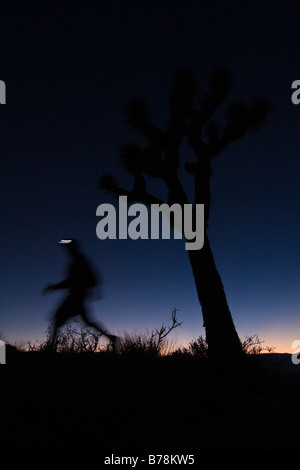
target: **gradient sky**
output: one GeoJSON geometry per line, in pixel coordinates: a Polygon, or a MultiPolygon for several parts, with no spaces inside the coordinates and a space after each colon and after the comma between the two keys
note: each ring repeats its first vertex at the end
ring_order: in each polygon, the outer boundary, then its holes
{"type": "MultiPolygon", "coordinates": [[[[275,106],[261,134],[250,134],[231,146],[215,160],[212,181],[212,204],[209,234],[217,265],[221,274],[236,327],[241,338],[257,333],[267,346],[276,346],[276,352],[292,352],[291,343],[300,337],[300,184],[300,107],[291,103],[291,83],[300,78],[300,2],[222,1],[111,1],[77,3],[20,2],[17,6],[2,1],[0,44],[0,79],[5,81],[7,89],[7,104],[1,107],[1,258],[0,331],[12,342],[45,339],[49,314],[61,297],[56,294],[42,296],[41,291],[45,284],[62,280],[66,257],[56,242],[63,237],[77,237],[104,277],[103,299],[93,304],[94,315],[114,332],[159,328],[162,323],[169,323],[172,309],[176,306],[182,326],[172,337],[181,343],[203,335],[202,316],[184,244],[179,240],[100,241],[96,236],[96,207],[103,202],[116,202],[98,190],[97,181],[102,172],[111,171],[130,189],[131,179],[122,173],[116,158],[119,145],[135,138],[122,113],[123,104],[132,96],[143,96],[149,103],[154,121],[163,125],[168,115],[166,87],[175,68],[179,66],[194,66],[198,71],[205,92],[205,79],[212,68],[220,64],[229,65],[236,79],[230,97],[248,100],[256,94],[268,97],[275,106]]],[[[149,191],[160,195],[164,189],[160,182],[149,181],[149,191]]],[[[183,145],[182,152],[183,160],[192,160],[192,151],[183,145]]],[[[184,181],[188,189],[191,182],[185,175],[184,181]]]]}

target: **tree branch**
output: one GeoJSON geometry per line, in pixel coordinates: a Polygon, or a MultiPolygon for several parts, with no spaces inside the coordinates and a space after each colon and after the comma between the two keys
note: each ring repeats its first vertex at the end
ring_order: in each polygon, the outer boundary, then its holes
{"type": "Polygon", "coordinates": [[[162,204],[165,202],[155,196],[151,194],[146,191],[139,191],[135,189],[130,191],[120,186],[116,179],[110,173],[106,173],[100,177],[99,181],[99,185],[100,189],[103,189],[106,193],[115,197],[123,196],[127,196],[129,202],[135,202],[140,201],[144,203],[148,206],[152,204],[162,204]]]}

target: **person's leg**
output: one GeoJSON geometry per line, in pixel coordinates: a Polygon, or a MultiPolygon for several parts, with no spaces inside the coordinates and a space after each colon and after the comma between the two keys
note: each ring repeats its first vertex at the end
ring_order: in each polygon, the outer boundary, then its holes
{"type": "Polygon", "coordinates": [[[109,334],[103,325],[99,322],[91,319],[90,315],[84,307],[81,314],[81,315],[83,319],[87,325],[88,326],[97,330],[100,334],[106,336],[112,343],[114,347],[118,337],[114,335],[109,334]]]}
{"type": "Polygon", "coordinates": [[[53,322],[53,326],[51,335],[50,346],[51,351],[55,352],[56,348],[56,342],[58,330],[59,328],[57,318],[55,318],[53,322]]]}
{"type": "Polygon", "coordinates": [[[95,321],[91,319],[90,314],[87,313],[87,311],[83,311],[81,316],[88,327],[90,327],[98,331],[99,333],[108,337],[108,335],[105,331],[105,327],[98,322],[95,322],[95,321]]]}
{"type": "Polygon", "coordinates": [[[73,316],[73,302],[71,297],[67,297],[56,311],[53,322],[53,327],[51,337],[50,346],[52,351],[56,351],[56,344],[57,336],[59,329],[60,328],[66,323],[69,318],[73,316]]]}

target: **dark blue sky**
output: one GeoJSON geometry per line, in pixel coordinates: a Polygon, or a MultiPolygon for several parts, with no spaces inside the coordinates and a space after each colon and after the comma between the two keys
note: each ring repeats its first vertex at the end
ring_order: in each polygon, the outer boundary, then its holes
{"type": "MultiPolygon", "coordinates": [[[[131,178],[122,174],[116,158],[119,145],[135,138],[122,113],[124,102],[134,96],[142,96],[149,102],[153,119],[162,126],[167,118],[167,86],[175,67],[194,66],[199,72],[204,92],[205,79],[213,67],[224,63],[232,69],[235,79],[231,97],[248,100],[257,93],[273,101],[274,109],[260,134],[250,134],[231,146],[215,160],[212,182],[212,204],[209,233],[217,265],[221,274],[236,327],[241,337],[256,333],[278,351],[291,351],[291,341],[300,338],[300,230],[299,213],[300,191],[300,108],[291,103],[291,83],[300,78],[300,34],[299,21],[300,7],[298,2],[221,1],[149,2],[114,1],[75,3],[20,3],[16,6],[3,1],[1,17],[1,48],[0,79],[5,81],[7,89],[7,104],[1,107],[1,260],[0,331],[12,341],[43,339],[48,325],[47,316],[60,297],[55,294],[44,298],[40,293],[45,284],[61,280],[66,259],[56,243],[61,237],[79,237],[83,248],[104,275],[103,299],[93,305],[94,314],[116,333],[156,328],[168,322],[173,308],[179,308],[178,319],[184,323],[176,336],[179,341],[187,341],[204,333],[201,313],[184,244],[179,240],[100,241],[96,236],[96,209],[99,204],[114,201],[98,190],[97,181],[102,172],[112,171],[130,188],[131,178]]],[[[162,184],[154,180],[148,183],[153,193],[164,194],[162,184]]],[[[192,159],[191,149],[182,146],[183,161],[192,159]]],[[[186,188],[192,183],[184,176],[186,188]]]]}

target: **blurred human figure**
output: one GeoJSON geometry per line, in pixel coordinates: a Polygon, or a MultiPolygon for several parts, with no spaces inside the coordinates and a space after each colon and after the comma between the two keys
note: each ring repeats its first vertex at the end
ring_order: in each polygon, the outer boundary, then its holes
{"type": "Polygon", "coordinates": [[[90,315],[86,307],[86,301],[92,294],[98,284],[98,280],[95,273],[87,259],[80,251],[77,240],[73,239],[65,239],[58,242],[67,252],[71,259],[70,263],[68,267],[66,279],[58,283],[48,285],[43,289],[43,293],[47,293],[63,289],[68,290],[68,294],[55,313],[51,342],[52,350],[55,346],[58,330],[71,318],[79,315],[89,327],[92,327],[108,338],[114,347],[117,337],[106,332],[103,326],[90,318],[90,315]]]}

